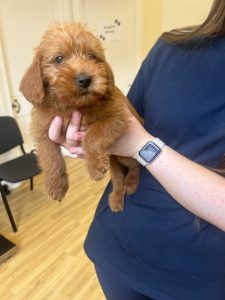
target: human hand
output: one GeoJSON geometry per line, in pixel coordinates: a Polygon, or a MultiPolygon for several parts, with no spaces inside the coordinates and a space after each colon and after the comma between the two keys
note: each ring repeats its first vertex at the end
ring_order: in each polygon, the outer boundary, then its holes
{"type": "Polygon", "coordinates": [[[81,125],[82,116],[79,112],[75,111],[76,112],[73,112],[69,123],[67,128],[64,128],[63,124],[63,120],[62,118],[58,116],[54,117],[50,125],[48,134],[50,139],[54,142],[66,148],[70,153],[75,154],[80,158],[84,158],[85,154],[83,149],[81,145],[81,142],[86,133],[87,129],[86,127],[82,126],[81,125]]]}
{"type": "MultiPolygon", "coordinates": [[[[50,125],[49,130],[49,138],[54,142],[66,148],[70,153],[75,154],[80,158],[84,158],[85,156],[84,150],[81,144],[82,140],[86,133],[87,129],[81,125],[81,121],[82,117],[80,113],[75,111],[72,115],[68,127],[65,129],[63,126],[63,120],[61,117],[57,116],[53,119],[50,125]]],[[[133,114],[128,110],[128,126],[117,140],[109,147],[108,152],[109,154],[127,157],[133,157],[141,147],[145,145],[149,141],[155,138],[149,134],[143,127],[133,114]]]]}

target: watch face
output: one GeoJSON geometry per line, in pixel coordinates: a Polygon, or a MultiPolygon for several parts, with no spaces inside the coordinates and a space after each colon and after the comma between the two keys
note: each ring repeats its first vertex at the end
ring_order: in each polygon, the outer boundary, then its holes
{"type": "Polygon", "coordinates": [[[139,153],[140,157],[146,161],[148,163],[150,163],[154,161],[154,159],[158,157],[161,152],[161,150],[157,145],[152,142],[150,142],[142,148],[139,153]]]}

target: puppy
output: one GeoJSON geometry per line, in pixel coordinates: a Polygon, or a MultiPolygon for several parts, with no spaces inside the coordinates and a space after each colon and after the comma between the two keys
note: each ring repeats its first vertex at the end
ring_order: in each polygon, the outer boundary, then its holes
{"type": "Polygon", "coordinates": [[[60,146],[51,141],[48,137],[48,130],[53,117],[57,115],[63,117],[66,127],[74,110],[82,112],[82,124],[89,128],[83,140],[82,145],[85,151],[87,168],[91,178],[95,180],[101,180],[110,167],[113,189],[109,197],[109,205],[113,212],[121,211],[124,206],[124,193],[133,194],[139,184],[139,164],[133,159],[109,155],[106,150],[122,133],[126,128],[128,124],[127,107],[139,118],[136,112],[127,99],[115,85],[113,74],[109,65],[106,61],[103,49],[99,40],[82,25],[78,23],[58,23],[49,27],[36,50],[33,61],[21,81],[20,90],[26,99],[33,104],[32,114],[31,131],[36,147],[40,166],[43,171],[45,188],[48,195],[53,199],[61,200],[65,195],[68,189],[68,177],[64,160],[61,153],[60,146]]]}

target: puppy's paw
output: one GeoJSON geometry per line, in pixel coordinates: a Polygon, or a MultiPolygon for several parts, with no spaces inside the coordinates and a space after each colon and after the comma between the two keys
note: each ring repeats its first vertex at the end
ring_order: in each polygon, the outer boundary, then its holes
{"type": "Polygon", "coordinates": [[[140,172],[139,165],[138,167],[134,167],[130,168],[125,178],[125,188],[126,192],[130,195],[134,193],[136,190],[139,184],[139,178],[140,172]]]}
{"type": "Polygon", "coordinates": [[[54,200],[58,200],[59,201],[63,199],[65,195],[68,190],[69,186],[67,176],[63,177],[57,178],[53,178],[46,180],[45,186],[45,190],[49,197],[54,200]]]}
{"type": "Polygon", "coordinates": [[[104,168],[100,168],[93,170],[93,169],[90,171],[89,172],[91,179],[96,180],[94,181],[98,181],[102,180],[107,172],[108,171],[104,168]]]}
{"type": "Polygon", "coordinates": [[[126,176],[125,183],[125,189],[128,195],[130,195],[134,194],[139,184],[139,180],[138,180],[136,176],[136,178],[129,176],[127,178],[126,176]]]}
{"type": "Polygon", "coordinates": [[[97,160],[89,162],[88,162],[87,166],[89,174],[91,178],[92,179],[96,181],[100,181],[104,176],[107,172],[109,168],[109,164],[108,164],[101,160],[97,160]]]}
{"type": "Polygon", "coordinates": [[[114,212],[121,212],[123,210],[124,206],[124,192],[120,191],[122,192],[117,192],[113,191],[109,196],[109,198],[108,200],[110,209],[114,212]]]}

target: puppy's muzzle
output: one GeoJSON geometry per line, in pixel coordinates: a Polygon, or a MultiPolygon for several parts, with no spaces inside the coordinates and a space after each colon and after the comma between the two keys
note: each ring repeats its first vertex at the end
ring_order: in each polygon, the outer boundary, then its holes
{"type": "Polygon", "coordinates": [[[75,79],[75,80],[79,87],[84,88],[88,88],[90,85],[92,81],[91,76],[90,76],[86,74],[79,74],[75,79]]]}

